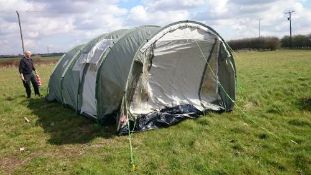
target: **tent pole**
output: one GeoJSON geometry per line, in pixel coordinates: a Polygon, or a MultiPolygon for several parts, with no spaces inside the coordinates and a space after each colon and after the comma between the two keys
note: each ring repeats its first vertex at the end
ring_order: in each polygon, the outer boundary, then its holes
{"type": "Polygon", "coordinates": [[[24,54],[25,51],[24,44],[22,30],[21,25],[19,12],[16,10],[16,12],[17,14],[19,27],[21,40],[22,44],[22,48],[24,54]]]}

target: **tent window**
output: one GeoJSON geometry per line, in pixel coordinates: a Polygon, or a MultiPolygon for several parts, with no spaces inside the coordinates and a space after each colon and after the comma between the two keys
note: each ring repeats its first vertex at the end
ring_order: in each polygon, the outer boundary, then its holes
{"type": "Polygon", "coordinates": [[[111,39],[104,39],[94,45],[91,50],[87,52],[83,52],[80,56],[76,63],[75,64],[73,68],[73,70],[79,71],[81,70],[83,65],[88,63],[97,65],[101,57],[109,47],[113,44],[113,40],[111,39]]]}

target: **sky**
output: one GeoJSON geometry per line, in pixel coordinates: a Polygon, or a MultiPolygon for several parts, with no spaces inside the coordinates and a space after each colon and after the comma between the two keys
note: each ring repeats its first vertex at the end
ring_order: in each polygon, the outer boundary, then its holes
{"type": "Polygon", "coordinates": [[[115,30],[123,28],[129,28],[147,24],[163,26],[181,20],[193,20],[201,22],[215,29],[225,40],[229,40],[250,37],[258,37],[258,27],[260,18],[262,36],[273,36],[282,37],[289,34],[289,23],[285,12],[289,10],[294,10],[295,12],[292,17],[292,22],[293,34],[311,34],[311,0],[0,0],[0,55],[9,54],[20,54],[22,51],[16,12],[17,9],[20,14],[26,50],[30,50],[34,53],[61,52],[65,52],[77,45],[86,43],[98,35],[115,30]]]}

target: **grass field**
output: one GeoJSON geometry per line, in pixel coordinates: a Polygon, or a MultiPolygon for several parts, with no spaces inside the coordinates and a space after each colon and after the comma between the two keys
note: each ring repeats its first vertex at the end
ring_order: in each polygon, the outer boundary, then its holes
{"type": "MultiPolygon", "coordinates": [[[[294,51],[283,50],[264,52],[243,52],[237,53],[236,62],[238,74],[237,106],[232,113],[216,114],[212,113],[195,120],[188,120],[168,128],[133,134],[134,157],[136,168],[131,172],[128,138],[124,136],[119,137],[115,135],[113,128],[100,126],[78,115],[74,111],[56,103],[46,103],[43,98],[34,97],[28,101],[25,97],[24,91],[15,67],[2,67],[0,77],[0,90],[2,94],[0,100],[0,173],[5,174],[179,174],[303,174],[311,174],[311,51],[294,51]],[[28,123],[24,118],[30,119],[28,123]]],[[[43,80],[42,93],[46,94],[48,79],[54,65],[50,64],[36,66],[43,80]]]]}

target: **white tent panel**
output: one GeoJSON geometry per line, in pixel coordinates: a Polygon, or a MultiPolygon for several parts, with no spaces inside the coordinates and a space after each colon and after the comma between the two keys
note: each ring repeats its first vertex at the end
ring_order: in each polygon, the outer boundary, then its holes
{"type": "MultiPolygon", "coordinates": [[[[148,100],[141,100],[141,94],[139,92],[135,92],[134,96],[134,100],[130,108],[132,114],[145,114],[162,109],[166,107],[172,107],[184,104],[191,104],[200,110],[204,110],[203,106],[212,109],[219,108],[209,103],[218,98],[217,88],[217,79],[215,82],[212,77],[206,78],[208,86],[205,90],[208,91],[208,97],[200,99],[199,94],[201,83],[203,77],[206,60],[209,56],[212,48],[213,43],[206,41],[199,41],[200,47],[205,48],[203,50],[205,57],[203,57],[196,41],[180,40],[179,41],[165,42],[158,42],[154,50],[154,55],[151,67],[148,73],[148,77],[142,80],[148,95],[148,100]]],[[[213,61],[212,67],[217,71],[217,64],[213,61]]]]}
{"type": "Polygon", "coordinates": [[[100,65],[99,66],[99,61],[102,56],[109,47],[113,44],[113,40],[107,39],[103,39],[95,45],[89,53],[87,57],[84,58],[83,62],[84,64],[89,63],[89,65],[86,71],[83,85],[82,96],[82,100],[81,113],[85,113],[95,117],[97,114],[97,103],[95,95],[96,95],[96,78],[98,69],[100,65]]]}
{"type": "Polygon", "coordinates": [[[144,98],[142,92],[135,92],[130,108],[130,112],[133,114],[145,114],[162,109],[166,107],[172,107],[184,104],[190,104],[203,111],[206,108],[218,110],[219,107],[211,104],[211,103],[219,98],[217,88],[217,81],[210,71],[205,69],[206,63],[211,54],[213,59],[211,60],[210,65],[215,73],[217,73],[217,60],[219,48],[219,38],[211,32],[202,29],[202,27],[193,27],[178,26],[163,35],[157,34],[158,37],[152,49],[153,56],[150,69],[142,69],[144,70],[143,74],[148,75],[146,78],[141,78],[140,80],[147,94],[148,98],[142,99],[144,98]],[[214,48],[213,53],[211,53],[215,41],[218,41],[214,48]],[[200,94],[203,90],[203,98],[201,99],[200,94]],[[203,77],[208,72],[208,77],[203,77]]]}
{"type": "Polygon", "coordinates": [[[85,80],[83,85],[82,96],[82,100],[81,113],[86,113],[92,116],[96,116],[97,112],[97,108],[96,107],[97,105],[95,96],[96,84],[96,78],[97,70],[96,65],[92,64],[90,64],[88,69],[85,75],[85,80]]]}
{"type": "Polygon", "coordinates": [[[202,109],[198,96],[198,91],[205,63],[204,59],[201,58],[200,52],[197,46],[193,42],[189,43],[189,42],[180,43],[169,46],[166,45],[171,43],[163,44],[160,42],[154,50],[154,56],[151,68],[149,72],[149,80],[148,89],[151,93],[149,102],[157,109],[161,109],[167,106],[171,107],[183,104],[192,104],[199,109],[202,109]]]}

